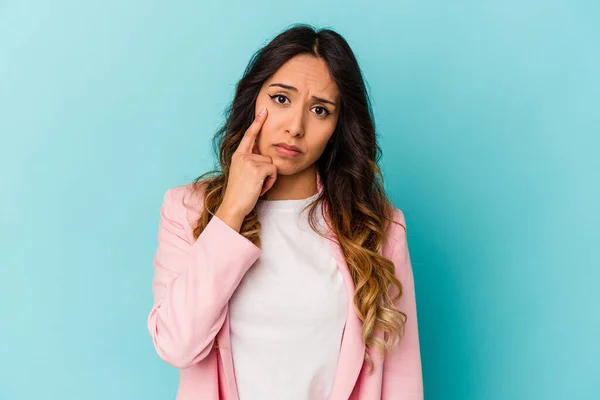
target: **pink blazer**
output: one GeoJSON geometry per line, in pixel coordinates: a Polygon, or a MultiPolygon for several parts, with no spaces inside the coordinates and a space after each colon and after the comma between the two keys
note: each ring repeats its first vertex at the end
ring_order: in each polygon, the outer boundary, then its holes
{"type": "MultiPolygon", "coordinates": [[[[201,199],[194,200],[190,211],[181,202],[191,203],[190,184],[169,189],[163,198],[158,233],[158,247],[155,254],[153,285],[154,303],[148,318],[148,327],[157,353],[165,361],[180,370],[177,400],[237,400],[238,396],[230,347],[228,302],[245,273],[261,255],[261,249],[217,217],[213,217],[197,240],[193,239],[192,227],[202,207],[201,199]],[[213,348],[215,337],[219,347],[213,348]]],[[[404,229],[394,224],[380,254],[392,260],[396,267],[396,274],[403,285],[404,293],[398,305],[408,316],[405,334],[395,351],[387,353],[383,364],[377,350],[372,353],[375,371],[369,375],[364,360],[365,347],[361,334],[361,324],[351,300],[340,350],[337,369],[330,400],[423,400],[423,389],[413,274],[404,229]]],[[[340,246],[330,230],[331,250],[343,275],[349,298],[353,298],[354,286],[340,246]]],[[[404,215],[399,209],[395,209],[394,220],[405,224],[404,215]]],[[[317,186],[322,190],[320,179],[317,186]]]]}

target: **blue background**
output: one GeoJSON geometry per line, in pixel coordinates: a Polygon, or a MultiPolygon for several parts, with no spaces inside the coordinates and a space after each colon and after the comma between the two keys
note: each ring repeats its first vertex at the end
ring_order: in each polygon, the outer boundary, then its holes
{"type": "Polygon", "coordinates": [[[309,1],[297,2],[99,1],[0,1],[0,165],[2,188],[0,199],[0,399],[174,399],[178,372],[156,356],[145,322],[152,303],[151,285],[159,206],[166,188],[189,182],[212,166],[209,141],[252,53],[291,23],[302,22],[333,27],[347,38],[360,60],[372,97],[384,155],[385,184],[396,206],[406,213],[417,292],[426,399],[597,399],[600,395],[600,305],[599,282],[600,164],[600,3],[596,1],[393,1],[385,2],[309,1]]]}

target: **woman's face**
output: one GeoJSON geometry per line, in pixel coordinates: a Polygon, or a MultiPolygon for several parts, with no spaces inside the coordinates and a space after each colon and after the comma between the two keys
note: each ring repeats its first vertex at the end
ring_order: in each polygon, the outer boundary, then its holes
{"type": "Polygon", "coordinates": [[[279,175],[292,175],[304,170],[314,164],[322,154],[335,129],[339,117],[340,105],[339,92],[336,84],[332,79],[328,68],[324,61],[309,55],[299,55],[287,61],[263,84],[256,100],[255,115],[265,106],[268,110],[267,117],[257,137],[256,145],[260,154],[270,156],[277,167],[279,175]],[[289,153],[276,144],[297,146],[301,152],[289,153]]]}

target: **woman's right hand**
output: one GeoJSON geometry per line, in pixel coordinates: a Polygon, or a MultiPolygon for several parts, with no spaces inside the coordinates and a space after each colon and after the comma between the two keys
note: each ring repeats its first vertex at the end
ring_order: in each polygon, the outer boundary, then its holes
{"type": "Polygon", "coordinates": [[[216,215],[238,231],[245,217],[254,208],[258,198],[272,187],[277,178],[277,169],[269,156],[261,155],[256,144],[256,138],[268,114],[267,109],[263,108],[263,114],[259,113],[245,133],[232,158],[226,191],[222,203],[217,211],[216,215]]]}

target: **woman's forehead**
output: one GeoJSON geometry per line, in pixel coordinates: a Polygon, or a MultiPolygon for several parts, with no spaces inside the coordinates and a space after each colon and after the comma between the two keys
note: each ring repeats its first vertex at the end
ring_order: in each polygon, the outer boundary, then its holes
{"type": "Polygon", "coordinates": [[[308,91],[312,94],[317,96],[322,95],[329,98],[337,98],[339,92],[336,84],[332,77],[328,67],[324,60],[312,56],[303,55],[292,58],[285,63],[265,82],[267,87],[275,83],[281,84],[295,88],[301,93],[308,91]]]}

